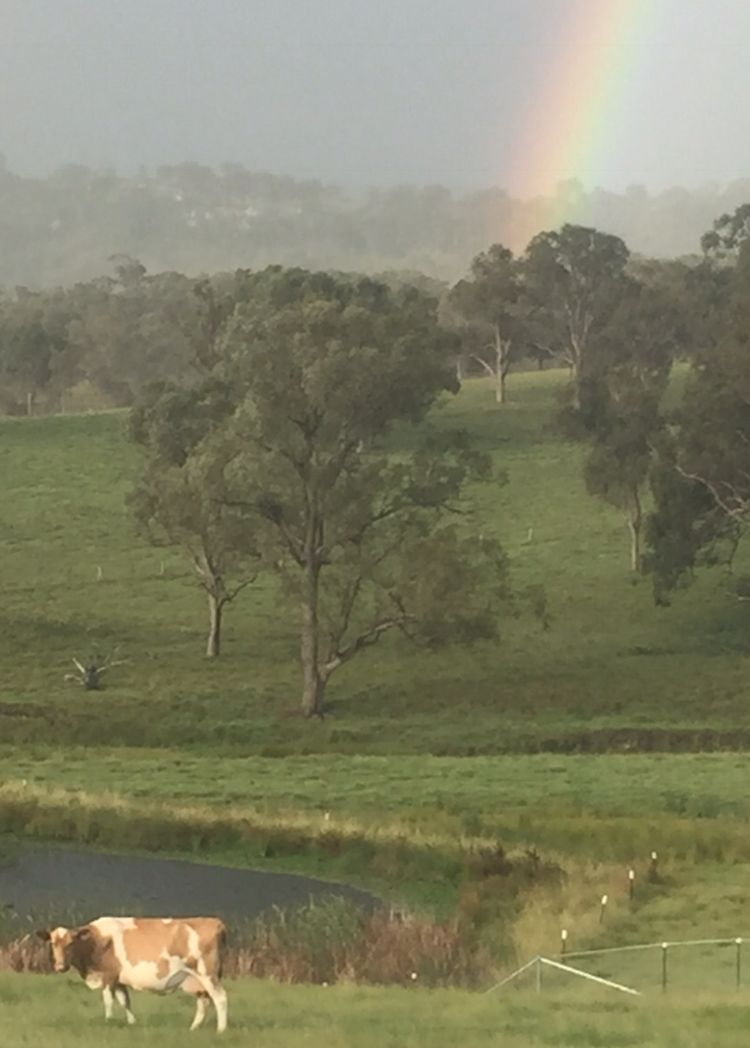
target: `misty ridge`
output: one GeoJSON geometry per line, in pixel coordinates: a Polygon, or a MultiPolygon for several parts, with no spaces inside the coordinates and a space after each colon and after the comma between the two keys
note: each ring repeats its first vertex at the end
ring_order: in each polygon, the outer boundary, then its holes
{"type": "Polygon", "coordinates": [[[515,199],[500,187],[459,194],[439,185],[374,188],[358,195],[334,185],[249,170],[238,164],[226,164],[217,169],[189,162],[125,176],[112,169],[97,170],[70,164],[41,179],[16,175],[0,155],[0,285],[48,288],[93,279],[107,270],[107,260],[116,254],[137,258],[149,272],[178,271],[189,275],[277,264],[373,273],[400,269],[451,282],[464,273],[469,259],[496,241],[517,251],[555,215],[555,223],[573,222],[618,235],[628,243],[634,254],[662,258],[697,255],[701,236],[719,213],[730,212],[750,198],[750,178],[690,190],[678,187],[654,194],[637,185],[620,194],[599,188],[587,193],[577,181],[560,182],[555,198],[515,199]]]}

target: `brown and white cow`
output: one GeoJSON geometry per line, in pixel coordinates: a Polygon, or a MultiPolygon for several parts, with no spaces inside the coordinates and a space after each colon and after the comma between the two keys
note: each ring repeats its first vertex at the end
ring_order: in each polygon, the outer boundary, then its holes
{"type": "Polygon", "coordinates": [[[88,924],[74,928],[59,927],[39,932],[39,937],[51,943],[55,971],[62,972],[75,968],[90,988],[102,990],[106,1020],[111,1019],[114,998],[124,1007],[128,1024],[134,1024],[135,1018],[130,1008],[129,989],[163,992],[180,989],[196,997],[196,1010],[191,1030],[200,1026],[204,1020],[209,1000],[213,1002],[216,1011],[218,1032],[224,1032],[227,1022],[227,996],[220,983],[227,930],[218,918],[153,918],[101,917],[88,924]]]}

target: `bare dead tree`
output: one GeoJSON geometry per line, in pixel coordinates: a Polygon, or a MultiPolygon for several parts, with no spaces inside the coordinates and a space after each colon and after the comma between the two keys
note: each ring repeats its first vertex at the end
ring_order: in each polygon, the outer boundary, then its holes
{"type": "Polygon", "coordinates": [[[88,691],[101,690],[103,682],[102,677],[108,670],[120,665],[126,664],[128,660],[120,659],[114,659],[114,652],[102,660],[97,654],[91,654],[84,664],[75,657],[71,658],[76,668],[76,673],[65,674],[65,681],[79,683],[88,691]]]}

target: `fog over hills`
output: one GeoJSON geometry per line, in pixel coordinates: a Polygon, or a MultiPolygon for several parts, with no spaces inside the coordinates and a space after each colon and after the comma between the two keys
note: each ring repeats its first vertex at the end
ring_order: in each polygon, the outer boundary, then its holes
{"type": "Polygon", "coordinates": [[[748,0],[395,0],[329,0],[317,4],[288,0],[32,0],[3,0],[0,21],[0,150],[8,159],[0,174],[0,283],[48,286],[92,277],[106,270],[110,255],[122,252],[141,259],[151,272],[171,267],[193,273],[276,263],[361,270],[411,269],[448,279],[461,275],[474,254],[498,240],[519,251],[534,233],[569,220],[622,235],[634,252],[664,257],[693,253],[714,219],[750,199],[750,137],[741,133],[737,102],[747,94],[747,61],[741,43],[750,33],[748,0]]]}
{"type": "Polygon", "coordinates": [[[21,177],[4,164],[0,173],[0,284],[36,287],[71,283],[108,272],[110,256],[124,253],[140,260],[152,272],[166,269],[194,273],[277,264],[374,272],[391,269],[415,270],[451,281],[463,273],[473,255],[497,241],[522,251],[528,237],[551,221],[574,221],[622,236],[635,253],[663,258],[697,253],[700,238],[718,215],[750,200],[750,179],[695,189],[673,188],[656,194],[635,186],[620,194],[598,189],[586,193],[577,182],[560,183],[555,199],[517,200],[498,187],[460,195],[440,186],[407,186],[350,193],[334,185],[250,171],[237,164],[214,169],[190,162],[125,176],[111,169],[95,170],[72,164],[42,178],[21,177]]]}

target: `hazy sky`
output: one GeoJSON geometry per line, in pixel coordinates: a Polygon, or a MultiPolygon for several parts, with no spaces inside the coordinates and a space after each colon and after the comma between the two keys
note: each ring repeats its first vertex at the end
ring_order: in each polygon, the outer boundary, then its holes
{"type": "Polygon", "coordinates": [[[612,75],[600,103],[608,141],[589,162],[568,157],[564,164],[588,168],[548,172],[549,178],[581,177],[617,189],[639,182],[653,188],[750,176],[750,63],[750,0],[0,0],[0,147],[13,171],[41,175],[65,163],[114,164],[123,171],[192,159],[214,165],[234,160],[248,167],[356,186],[439,182],[460,189],[506,183],[517,166],[519,143],[535,121],[544,136],[552,70],[559,67],[562,49],[571,52],[571,27],[609,6],[633,6],[632,43],[612,51],[612,75]]]}

